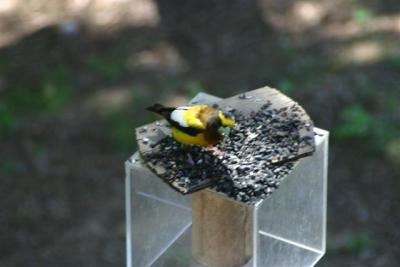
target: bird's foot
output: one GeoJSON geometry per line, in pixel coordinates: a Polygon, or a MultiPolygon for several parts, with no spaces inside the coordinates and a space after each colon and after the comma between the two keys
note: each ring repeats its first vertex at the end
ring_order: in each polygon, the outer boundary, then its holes
{"type": "Polygon", "coordinates": [[[206,150],[212,154],[214,156],[218,157],[223,155],[225,153],[218,148],[214,146],[207,146],[206,150]]]}

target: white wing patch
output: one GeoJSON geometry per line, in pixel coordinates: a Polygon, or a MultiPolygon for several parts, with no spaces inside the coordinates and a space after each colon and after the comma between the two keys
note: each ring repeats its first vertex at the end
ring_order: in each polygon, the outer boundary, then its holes
{"type": "Polygon", "coordinates": [[[179,125],[183,127],[187,127],[189,126],[185,120],[184,119],[184,113],[191,107],[180,107],[176,109],[171,113],[171,120],[175,121],[175,122],[179,123],[179,125]]]}

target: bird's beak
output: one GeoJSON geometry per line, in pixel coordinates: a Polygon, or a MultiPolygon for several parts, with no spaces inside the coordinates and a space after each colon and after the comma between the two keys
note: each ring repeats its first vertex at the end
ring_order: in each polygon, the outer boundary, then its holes
{"type": "Polygon", "coordinates": [[[231,131],[231,127],[219,127],[218,130],[219,133],[225,137],[228,137],[229,136],[231,131]]]}

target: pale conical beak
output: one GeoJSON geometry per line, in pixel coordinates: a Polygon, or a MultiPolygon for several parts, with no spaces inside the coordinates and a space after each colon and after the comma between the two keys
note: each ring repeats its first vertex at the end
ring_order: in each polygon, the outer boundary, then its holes
{"type": "Polygon", "coordinates": [[[218,130],[219,133],[225,137],[228,137],[230,135],[231,129],[230,127],[219,127],[218,130]]]}

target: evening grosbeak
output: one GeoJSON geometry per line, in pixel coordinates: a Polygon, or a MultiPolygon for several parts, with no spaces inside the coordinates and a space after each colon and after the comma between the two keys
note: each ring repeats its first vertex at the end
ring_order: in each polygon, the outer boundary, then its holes
{"type": "Polygon", "coordinates": [[[216,108],[205,105],[198,105],[178,107],[167,107],[160,104],[153,104],[155,105],[145,108],[162,116],[168,121],[172,129],[172,137],[179,142],[187,145],[212,146],[229,134],[230,128],[234,127],[235,123],[233,116],[227,114],[216,108]]]}

